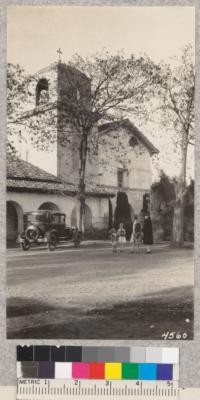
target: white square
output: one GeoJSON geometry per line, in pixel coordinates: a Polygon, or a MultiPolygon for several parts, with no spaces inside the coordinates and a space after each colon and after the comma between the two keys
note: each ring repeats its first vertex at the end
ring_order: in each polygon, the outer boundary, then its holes
{"type": "Polygon", "coordinates": [[[162,351],[162,363],[175,364],[179,364],[179,348],[163,348],[162,351]]]}
{"type": "Polygon", "coordinates": [[[62,362],[56,362],[55,365],[55,379],[72,379],[72,363],[62,362]]]}
{"type": "Polygon", "coordinates": [[[17,362],[17,378],[19,378],[23,377],[22,369],[21,362],[17,362]]]}
{"type": "Polygon", "coordinates": [[[146,363],[161,363],[162,361],[162,348],[154,347],[147,347],[146,350],[146,363]]]}
{"type": "Polygon", "coordinates": [[[173,380],[175,381],[179,381],[179,366],[180,365],[176,364],[174,365],[173,366],[173,380]]]}

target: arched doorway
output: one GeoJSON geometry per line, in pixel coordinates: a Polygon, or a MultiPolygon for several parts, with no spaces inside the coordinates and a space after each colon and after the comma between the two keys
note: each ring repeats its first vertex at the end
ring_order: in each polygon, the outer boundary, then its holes
{"type": "Polygon", "coordinates": [[[51,202],[45,202],[43,203],[42,203],[38,209],[39,210],[47,210],[58,211],[58,212],[60,211],[58,206],[55,203],[51,202]]]}
{"type": "Polygon", "coordinates": [[[131,208],[129,203],[127,194],[124,192],[119,192],[118,191],[117,196],[116,206],[114,214],[114,225],[116,229],[118,229],[120,223],[123,223],[126,231],[126,238],[129,240],[131,236],[132,230],[132,229],[131,208]]]}
{"type": "Polygon", "coordinates": [[[10,241],[15,241],[19,232],[21,232],[23,229],[23,211],[21,207],[17,202],[13,201],[7,201],[7,213],[6,211],[7,219],[7,240],[10,241]]]}

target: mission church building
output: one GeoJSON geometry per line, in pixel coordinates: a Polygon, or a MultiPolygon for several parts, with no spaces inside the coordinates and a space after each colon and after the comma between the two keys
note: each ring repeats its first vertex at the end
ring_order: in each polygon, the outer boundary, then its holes
{"type": "MultiPolygon", "coordinates": [[[[91,82],[82,72],[65,64],[58,62],[36,73],[28,84],[27,91],[27,102],[22,103],[17,125],[13,124],[13,129],[16,133],[20,125],[20,135],[24,139],[23,150],[20,143],[16,144],[16,148],[20,157],[8,155],[7,162],[7,240],[15,240],[17,235],[23,228],[23,212],[45,209],[57,210],[66,214],[66,220],[69,225],[77,225],[77,195],[79,175],[79,153],[80,133],[73,118],[69,118],[71,99],[89,103],[91,88],[91,82]],[[31,133],[33,140],[29,141],[31,127],[37,127],[37,131],[31,133]],[[38,131],[40,139],[40,149],[36,147],[38,131]],[[64,105],[68,98],[68,111],[64,105]]],[[[117,193],[125,192],[129,201],[132,216],[139,213],[143,207],[144,200],[149,194],[152,181],[151,156],[159,152],[153,145],[129,120],[125,119],[118,122],[111,122],[98,126],[93,127],[90,140],[88,144],[88,153],[85,178],[86,188],[85,232],[87,237],[105,237],[113,220],[116,207],[117,193]]]]}

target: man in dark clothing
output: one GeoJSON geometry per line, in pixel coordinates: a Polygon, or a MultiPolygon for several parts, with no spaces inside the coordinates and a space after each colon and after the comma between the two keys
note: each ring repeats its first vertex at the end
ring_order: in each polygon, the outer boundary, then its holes
{"type": "Polygon", "coordinates": [[[150,216],[150,214],[145,214],[144,218],[143,233],[143,243],[148,246],[147,247],[146,251],[148,255],[149,254],[151,253],[151,246],[153,243],[153,235],[152,224],[150,216]]]}

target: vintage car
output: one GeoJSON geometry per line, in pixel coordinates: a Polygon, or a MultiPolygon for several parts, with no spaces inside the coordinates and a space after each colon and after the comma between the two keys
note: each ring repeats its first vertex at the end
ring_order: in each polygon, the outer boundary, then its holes
{"type": "Polygon", "coordinates": [[[21,247],[24,251],[29,250],[30,247],[46,243],[50,251],[54,251],[58,243],[70,242],[70,241],[74,243],[75,247],[79,247],[80,245],[82,234],[76,227],[71,227],[66,225],[66,218],[65,214],[53,211],[47,210],[37,210],[39,211],[28,212],[24,214],[24,231],[19,234],[17,241],[21,247]]]}

